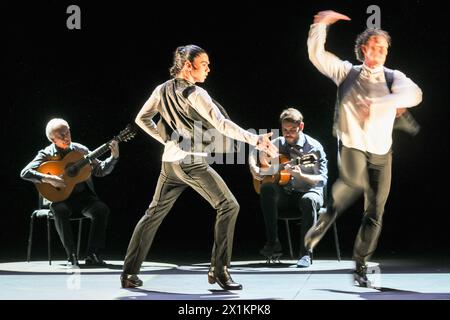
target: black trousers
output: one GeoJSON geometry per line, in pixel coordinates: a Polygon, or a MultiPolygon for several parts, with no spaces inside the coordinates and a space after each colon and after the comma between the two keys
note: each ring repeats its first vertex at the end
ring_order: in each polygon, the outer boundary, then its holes
{"type": "Polygon", "coordinates": [[[306,233],[315,222],[317,217],[317,212],[323,204],[323,196],[322,196],[315,192],[300,193],[296,192],[289,194],[281,187],[277,184],[268,183],[262,185],[260,191],[260,202],[264,218],[266,233],[266,238],[268,243],[272,243],[278,240],[278,220],[279,212],[282,212],[290,217],[296,217],[301,216],[302,220],[300,233],[301,241],[301,247],[300,249],[303,255],[307,253],[303,240],[306,233]]]}
{"type": "Polygon", "coordinates": [[[159,226],[178,198],[186,188],[191,187],[201,195],[217,211],[214,234],[214,241],[211,260],[211,267],[218,273],[223,272],[224,268],[229,266],[231,258],[235,224],[239,210],[239,205],[233,195],[217,172],[207,164],[205,160],[201,159],[193,163],[188,164],[181,162],[162,162],[162,167],[152,202],[141,219],[136,226],[130,241],[124,261],[123,274],[138,274],[142,264],[147,255],[159,226]]]}
{"type": "Polygon", "coordinates": [[[384,155],[373,154],[342,146],[340,157],[340,175],[338,180],[334,184],[332,188],[333,208],[338,215],[345,211],[350,205],[354,203],[363,192],[364,196],[364,210],[360,228],[355,241],[353,253],[353,259],[358,263],[364,263],[368,261],[376,249],[381,231],[385,205],[390,191],[391,179],[392,155],[391,151],[384,155]]]}
{"type": "Polygon", "coordinates": [[[66,201],[52,203],[50,206],[54,216],[56,228],[68,256],[71,254],[76,252],[74,238],[70,220],[73,215],[83,215],[91,219],[90,230],[87,250],[87,254],[93,253],[97,253],[102,250],[105,246],[106,231],[109,213],[110,211],[106,204],[88,190],[70,196],[66,201]]]}

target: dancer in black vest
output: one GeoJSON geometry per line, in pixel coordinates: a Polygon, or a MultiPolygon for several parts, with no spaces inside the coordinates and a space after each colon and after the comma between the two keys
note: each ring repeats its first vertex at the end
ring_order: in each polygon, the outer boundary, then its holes
{"type": "Polygon", "coordinates": [[[217,282],[224,290],[242,290],[242,285],[233,281],[227,269],[230,264],[235,223],[239,209],[239,204],[220,176],[210,167],[205,158],[208,145],[202,138],[207,130],[217,129],[217,133],[252,145],[274,157],[278,154],[277,149],[270,141],[271,133],[258,136],[243,129],[224,116],[224,110],[210,97],[206,91],[194,84],[204,82],[209,72],[209,57],[203,49],[194,45],[180,46],[175,50],[173,65],[170,71],[172,78],[155,89],[136,117],[136,123],[151,136],[162,143],[165,147],[162,159],[162,168],[152,202],[144,215],[135,228],[126,254],[121,281],[122,287],[128,288],[142,286],[142,282],[137,275],[150,247],[159,226],[177,199],[186,188],[191,187],[210,203],[217,212],[211,262],[207,280],[212,284],[217,282]],[[161,116],[157,126],[152,119],[158,112],[161,116]]]}
{"type": "Polygon", "coordinates": [[[355,51],[358,60],[364,63],[359,66],[353,66],[350,62],[341,60],[324,49],[328,26],[339,20],[351,20],[347,16],[331,11],[323,11],[316,15],[310,29],[308,41],[309,58],[319,71],[331,79],[339,86],[334,129],[339,141],[340,159],[340,175],[332,189],[332,201],[327,213],[321,216],[318,221],[305,235],[305,246],[311,250],[316,246],[337,216],[346,209],[364,192],[365,201],[363,219],[354,245],[353,258],[356,263],[354,278],[359,285],[367,287],[371,285],[367,277],[367,262],[375,251],[381,230],[383,213],[390,189],[392,156],[391,154],[392,134],[395,118],[403,114],[407,108],[415,106],[422,101],[422,92],[417,85],[398,70],[391,70],[384,67],[391,39],[387,32],[379,29],[367,29],[356,38],[355,51]],[[392,75],[391,85],[387,82],[392,75]]]}

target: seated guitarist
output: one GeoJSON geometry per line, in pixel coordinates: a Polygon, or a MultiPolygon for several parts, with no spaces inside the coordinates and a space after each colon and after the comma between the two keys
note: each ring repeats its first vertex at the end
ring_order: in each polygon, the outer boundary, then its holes
{"type": "MultiPolygon", "coordinates": [[[[286,165],[285,169],[290,173],[292,179],[283,187],[276,182],[272,183],[262,183],[260,190],[260,201],[265,223],[267,243],[259,252],[270,260],[280,257],[282,250],[278,235],[278,210],[293,212],[300,211],[302,216],[301,233],[301,239],[303,239],[306,232],[314,223],[317,212],[323,204],[323,189],[327,181],[327,162],[326,155],[322,146],[318,141],[303,133],[304,124],[301,112],[293,108],[288,108],[281,113],[280,118],[281,127],[283,135],[271,141],[279,147],[279,153],[293,159],[308,154],[314,154],[317,158],[317,162],[313,165],[306,166],[302,165],[286,165]]],[[[257,151],[255,149],[249,156],[250,171],[255,179],[262,180],[263,173],[258,165],[257,151]]],[[[312,263],[309,254],[305,248],[302,241],[301,254],[297,263],[297,267],[308,267],[312,263]]],[[[259,157],[260,163],[267,163],[267,159],[262,152],[259,157]]]]}
{"type": "MultiPolygon", "coordinates": [[[[91,219],[91,225],[88,244],[87,253],[85,260],[86,265],[104,265],[105,263],[98,255],[100,250],[104,248],[107,223],[109,213],[109,209],[105,203],[100,200],[94,190],[93,180],[90,178],[84,182],[76,184],[69,198],[63,201],[51,203],[50,208],[54,216],[56,228],[67,253],[69,262],[74,266],[79,265],[76,253],[71,226],[69,220],[72,214],[82,214],[91,219]]],[[[46,134],[48,139],[52,144],[39,151],[36,156],[21,172],[21,178],[36,183],[48,183],[57,188],[61,188],[65,187],[65,183],[63,179],[57,176],[41,173],[35,170],[43,163],[50,160],[55,161],[63,159],[68,153],[75,150],[85,154],[89,153],[88,148],[78,143],[72,142],[71,137],[70,128],[67,122],[62,119],[55,118],[49,121],[46,127],[46,134]]],[[[110,146],[111,152],[111,156],[107,160],[101,161],[96,159],[91,162],[93,176],[101,177],[111,173],[119,157],[119,150],[117,141],[113,141],[110,146]]]]}

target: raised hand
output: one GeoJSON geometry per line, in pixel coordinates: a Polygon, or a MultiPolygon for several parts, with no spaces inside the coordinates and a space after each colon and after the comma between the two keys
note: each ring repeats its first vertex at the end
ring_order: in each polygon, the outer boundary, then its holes
{"type": "Polygon", "coordinates": [[[271,142],[270,138],[273,134],[272,132],[260,135],[256,146],[256,149],[266,153],[270,158],[274,158],[279,156],[278,152],[278,148],[271,142]]]}
{"type": "Polygon", "coordinates": [[[339,20],[348,20],[346,21],[352,20],[347,16],[331,10],[325,10],[327,11],[322,11],[317,13],[314,17],[314,23],[324,23],[328,25],[329,25],[333,24],[339,20]]]}

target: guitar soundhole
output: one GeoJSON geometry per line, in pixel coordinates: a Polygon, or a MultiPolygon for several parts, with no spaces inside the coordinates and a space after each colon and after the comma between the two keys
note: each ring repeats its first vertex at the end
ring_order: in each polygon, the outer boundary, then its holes
{"type": "Polygon", "coordinates": [[[70,164],[66,167],[66,174],[70,177],[74,177],[78,174],[79,170],[78,168],[70,164]]]}

